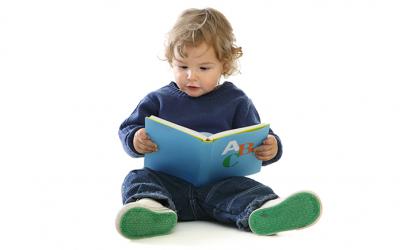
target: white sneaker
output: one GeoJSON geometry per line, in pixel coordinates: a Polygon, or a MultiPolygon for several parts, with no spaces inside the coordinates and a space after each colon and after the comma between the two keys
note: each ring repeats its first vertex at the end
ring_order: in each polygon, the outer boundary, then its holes
{"type": "Polygon", "coordinates": [[[162,205],[158,202],[154,200],[146,198],[144,198],[137,201],[124,205],[117,215],[116,222],[116,227],[119,233],[125,237],[131,239],[147,237],[166,234],[170,232],[174,228],[177,223],[177,214],[172,210],[162,205]]]}

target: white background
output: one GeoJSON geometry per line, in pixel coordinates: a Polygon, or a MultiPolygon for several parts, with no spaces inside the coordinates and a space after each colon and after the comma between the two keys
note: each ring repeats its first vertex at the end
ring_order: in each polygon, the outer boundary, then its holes
{"type": "Polygon", "coordinates": [[[395,2],[373,0],[245,1],[137,1],[107,0],[32,1],[2,0],[0,4],[0,107],[1,111],[0,148],[0,240],[1,249],[168,249],[195,247],[203,249],[207,246],[245,248],[252,244],[255,248],[282,249],[359,249],[366,247],[385,249],[398,249],[398,232],[400,203],[398,181],[400,126],[399,74],[400,64],[400,7],[395,2]],[[223,12],[232,23],[238,44],[243,47],[244,55],[241,61],[241,74],[229,78],[252,98],[264,122],[270,122],[283,141],[284,155],[278,163],[265,167],[262,172],[252,177],[269,185],[282,196],[304,189],[312,190],[320,195],[324,205],[324,213],[318,224],[306,230],[283,233],[275,237],[262,237],[217,224],[202,222],[179,223],[172,235],[130,242],[118,235],[114,228],[114,217],[121,206],[120,187],[122,180],[131,168],[141,168],[142,160],[129,158],[123,150],[117,135],[119,125],[133,110],[143,96],[173,80],[168,64],[162,60],[164,37],[181,11],[189,7],[208,7],[214,7],[223,12]]]}

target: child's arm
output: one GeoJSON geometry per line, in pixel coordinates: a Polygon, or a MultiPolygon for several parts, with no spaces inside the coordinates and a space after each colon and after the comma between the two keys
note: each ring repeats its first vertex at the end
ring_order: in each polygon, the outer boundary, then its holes
{"type": "MultiPolygon", "coordinates": [[[[158,99],[151,93],[140,102],[136,108],[128,118],[120,125],[118,134],[123,146],[124,150],[132,157],[136,158],[143,157],[142,153],[136,151],[136,147],[134,145],[134,139],[137,132],[141,129],[145,127],[145,118],[151,115],[157,115],[159,108],[158,103],[158,99]]],[[[138,148],[142,148],[139,145],[138,148]]]]}
{"type": "MultiPolygon", "coordinates": [[[[264,142],[268,141],[268,138],[272,137],[274,139],[270,139],[273,145],[263,144],[256,150],[260,152],[255,156],[260,160],[262,160],[262,166],[268,165],[277,161],[281,158],[282,154],[282,144],[279,136],[275,134],[271,128],[270,128],[268,136],[264,142]]],[[[234,120],[233,127],[236,128],[248,126],[260,123],[260,118],[258,113],[254,105],[250,99],[243,99],[247,101],[242,101],[238,107],[236,112],[237,114],[234,120]]]]}
{"type": "Polygon", "coordinates": [[[147,134],[145,130],[145,128],[140,128],[135,134],[133,140],[133,144],[135,149],[138,153],[143,154],[149,153],[157,151],[157,145],[152,142],[150,138],[147,134]]]}

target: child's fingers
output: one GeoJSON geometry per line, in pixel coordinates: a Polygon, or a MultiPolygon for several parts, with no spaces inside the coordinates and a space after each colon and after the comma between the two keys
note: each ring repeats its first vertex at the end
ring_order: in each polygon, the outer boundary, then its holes
{"type": "Polygon", "coordinates": [[[139,129],[135,135],[134,140],[134,146],[138,152],[143,153],[148,153],[152,152],[157,151],[157,145],[152,142],[150,138],[145,131],[145,129],[139,129]]]}
{"type": "Polygon", "coordinates": [[[150,140],[149,139],[150,143],[148,145],[147,143],[147,147],[152,151],[150,152],[154,152],[158,150],[158,149],[157,145],[150,140]]]}
{"type": "Polygon", "coordinates": [[[260,146],[255,148],[254,151],[255,152],[260,152],[269,151],[273,150],[273,146],[269,145],[262,145],[260,146]]]}
{"type": "Polygon", "coordinates": [[[261,155],[257,154],[255,155],[257,159],[263,161],[267,161],[273,158],[272,156],[266,155],[261,155]]]}
{"type": "Polygon", "coordinates": [[[139,142],[137,146],[139,147],[137,149],[141,151],[143,153],[148,153],[152,152],[157,151],[157,148],[155,144],[147,144],[141,143],[139,142]]]}
{"type": "Polygon", "coordinates": [[[142,139],[140,142],[140,144],[143,150],[145,150],[147,152],[152,152],[157,150],[157,145],[154,143],[149,139],[142,139]]]}
{"type": "Polygon", "coordinates": [[[137,131],[137,134],[138,138],[143,140],[150,139],[146,132],[144,128],[140,129],[137,131]]]}
{"type": "Polygon", "coordinates": [[[273,135],[268,135],[267,140],[266,138],[263,142],[264,145],[273,145],[275,143],[276,139],[273,135]]]}
{"type": "Polygon", "coordinates": [[[260,160],[262,160],[264,161],[272,159],[275,155],[275,150],[273,146],[267,145],[262,145],[254,149],[255,156],[260,160]]]}
{"type": "Polygon", "coordinates": [[[266,151],[260,151],[256,152],[256,156],[263,157],[269,157],[274,155],[274,154],[273,150],[268,150],[266,151]]]}

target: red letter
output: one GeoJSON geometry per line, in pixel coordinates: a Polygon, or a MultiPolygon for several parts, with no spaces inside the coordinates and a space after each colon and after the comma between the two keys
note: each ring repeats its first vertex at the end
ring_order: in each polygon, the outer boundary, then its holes
{"type": "Polygon", "coordinates": [[[253,149],[254,143],[244,143],[246,144],[241,144],[240,146],[239,155],[241,156],[245,154],[249,154],[250,153],[254,151],[254,147],[253,149]],[[245,153],[244,152],[246,148],[244,147],[247,145],[248,145],[247,150],[247,152],[245,153]]]}

